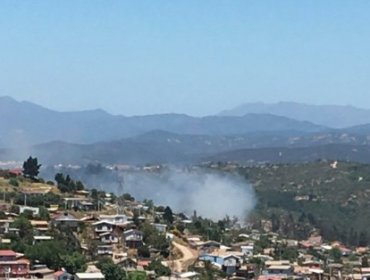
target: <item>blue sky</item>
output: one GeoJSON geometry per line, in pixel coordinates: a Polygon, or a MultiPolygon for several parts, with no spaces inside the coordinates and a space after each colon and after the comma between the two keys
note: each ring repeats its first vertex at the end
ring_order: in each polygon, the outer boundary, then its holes
{"type": "Polygon", "coordinates": [[[128,115],[174,112],[196,115],[207,115],[247,102],[295,101],[316,104],[347,104],[370,108],[370,1],[313,1],[265,1],[231,0],[223,1],[191,0],[145,1],[97,0],[23,1],[5,0],[0,4],[0,95],[8,95],[20,100],[28,100],[57,110],[74,110],[101,108],[113,113],[128,115]]]}

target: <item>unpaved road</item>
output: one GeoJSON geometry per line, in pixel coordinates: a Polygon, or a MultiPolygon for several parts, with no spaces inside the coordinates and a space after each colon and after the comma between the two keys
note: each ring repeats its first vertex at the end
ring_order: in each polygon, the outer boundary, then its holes
{"type": "Polygon", "coordinates": [[[184,272],[188,270],[189,265],[193,264],[196,259],[198,258],[198,254],[197,251],[173,241],[172,243],[174,247],[175,247],[181,252],[182,256],[182,258],[168,262],[170,267],[171,267],[174,272],[184,272]]]}

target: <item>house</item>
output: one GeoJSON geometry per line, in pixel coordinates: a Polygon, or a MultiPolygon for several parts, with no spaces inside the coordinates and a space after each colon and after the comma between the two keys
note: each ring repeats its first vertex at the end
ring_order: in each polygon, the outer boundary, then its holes
{"type": "Polygon", "coordinates": [[[126,215],[120,214],[116,214],[118,215],[100,215],[99,218],[102,221],[106,221],[116,225],[125,225],[129,223],[128,218],[126,215]]]}
{"type": "Polygon", "coordinates": [[[53,237],[51,236],[34,236],[33,239],[33,245],[34,245],[41,242],[45,241],[49,241],[53,240],[53,237]]]}
{"type": "Polygon", "coordinates": [[[5,234],[9,233],[9,231],[10,225],[15,221],[12,219],[2,219],[4,220],[0,220],[0,234],[5,234]]]}
{"type": "Polygon", "coordinates": [[[233,274],[234,273],[240,268],[241,264],[241,259],[238,257],[233,255],[229,255],[227,256],[223,256],[222,258],[223,264],[222,262],[222,267],[223,271],[229,275],[233,274]]]}
{"type": "Polygon", "coordinates": [[[142,246],[143,242],[143,233],[140,231],[133,229],[129,229],[131,230],[127,230],[122,234],[124,235],[125,243],[126,247],[131,248],[138,248],[142,246]]]}
{"type": "Polygon", "coordinates": [[[104,275],[100,272],[86,273],[86,272],[84,273],[76,273],[75,276],[75,280],[100,280],[105,279],[104,275]]]}
{"type": "Polygon", "coordinates": [[[253,256],[254,248],[254,246],[252,245],[247,245],[239,247],[241,248],[241,252],[244,253],[242,254],[249,258],[253,256]]]}
{"type": "Polygon", "coordinates": [[[113,246],[111,245],[98,245],[97,248],[97,254],[100,255],[113,255],[113,246]]]}
{"type": "Polygon", "coordinates": [[[54,276],[54,280],[72,280],[74,279],[72,274],[67,273],[66,271],[61,270],[56,272],[55,272],[53,276],[54,276]]]}
{"type": "Polygon", "coordinates": [[[122,260],[117,263],[118,266],[125,270],[136,270],[137,268],[137,263],[134,259],[126,257],[125,256],[122,260]]]}
{"type": "Polygon", "coordinates": [[[35,216],[39,215],[39,208],[37,207],[21,206],[19,206],[19,214],[21,214],[25,212],[26,211],[30,211],[34,214],[32,215],[35,216]]]}
{"type": "Polygon", "coordinates": [[[114,223],[110,221],[105,220],[101,220],[101,221],[96,222],[92,224],[94,228],[94,232],[97,234],[99,234],[107,232],[112,232],[115,227],[115,223],[114,223]]]}
{"type": "Polygon", "coordinates": [[[49,225],[48,221],[35,220],[31,220],[30,222],[34,229],[34,230],[36,233],[41,235],[48,231],[49,227],[49,225]]]}
{"type": "Polygon", "coordinates": [[[72,215],[66,212],[61,214],[60,214],[55,217],[54,216],[53,223],[56,227],[62,227],[66,228],[75,229],[76,230],[79,226],[80,220],[75,217],[72,215]]]}
{"type": "Polygon", "coordinates": [[[84,197],[67,197],[69,198],[64,198],[64,201],[65,209],[77,209],[86,211],[90,211],[95,209],[95,206],[88,198],[84,197]]]}
{"type": "Polygon", "coordinates": [[[11,250],[0,250],[0,277],[22,277],[27,278],[29,275],[30,262],[28,259],[22,258],[17,258],[17,253],[11,250]]]}
{"type": "Polygon", "coordinates": [[[167,230],[167,226],[166,224],[152,223],[151,225],[155,227],[157,230],[158,231],[162,233],[165,233],[167,230]]]}
{"type": "Polygon", "coordinates": [[[117,233],[113,231],[109,231],[107,232],[101,233],[99,236],[99,238],[102,243],[109,244],[114,244],[119,242],[119,238],[117,233]]]}
{"type": "Polygon", "coordinates": [[[292,265],[275,265],[268,267],[266,270],[268,275],[293,275],[294,269],[292,265]]]}

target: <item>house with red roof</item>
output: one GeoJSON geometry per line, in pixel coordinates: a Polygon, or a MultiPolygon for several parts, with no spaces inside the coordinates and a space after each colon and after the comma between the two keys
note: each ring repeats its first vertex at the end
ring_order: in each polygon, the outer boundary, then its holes
{"type": "Polygon", "coordinates": [[[30,262],[30,261],[22,256],[23,257],[18,257],[17,253],[11,250],[0,250],[0,277],[23,277],[27,278],[29,276],[30,262]]]}

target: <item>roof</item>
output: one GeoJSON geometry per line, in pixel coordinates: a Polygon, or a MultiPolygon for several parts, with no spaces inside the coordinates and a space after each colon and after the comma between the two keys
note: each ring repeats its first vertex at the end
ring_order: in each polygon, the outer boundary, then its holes
{"type": "Polygon", "coordinates": [[[103,224],[116,225],[116,223],[106,220],[101,220],[99,221],[98,221],[92,224],[93,226],[101,224],[103,224]]]}
{"type": "Polygon", "coordinates": [[[49,225],[48,221],[42,220],[31,220],[30,222],[32,226],[47,226],[49,225]]]}
{"type": "Polygon", "coordinates": [[[267,268],[269,270],[287,270],[292,268],[292,266],[290,265],[272,265],[267,268]]]}
{"type": "Polygon", "coordinates": [[[79,279],[105,279],[104,275],[102,273],[98,272],[93,272],[95,273],[76,273],[76,275],[78,278],[79,279]]]}
{"type": "Polygon", "coordinates": [[[55,275],[53,276],[58,277],[62,275],[66,272],[64,271],[58,271],[53,274],[55,275]]]}
{"type": "Polygon", "coordinates": [[[60,214],[53,219],[56,221],[74,221],[78,222],[79,220],[75,217],[72,215],[68,213],[64,213],[60,214]]]}
{"type": "Polygon", "coordinates": [[[0,250],[0,256],[9,256],[16,257],[16,252],[15,252],[12,250],[0,250]]]}
{"type": "Polygon", "coordinates": [[[143,235],[143,232],[135,229],[132,229],[124,231],[124,235],[128,235],[133,234],[143,235]]]}

